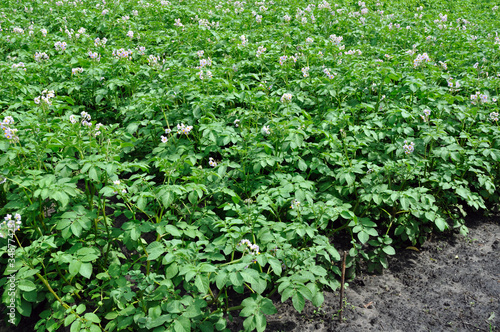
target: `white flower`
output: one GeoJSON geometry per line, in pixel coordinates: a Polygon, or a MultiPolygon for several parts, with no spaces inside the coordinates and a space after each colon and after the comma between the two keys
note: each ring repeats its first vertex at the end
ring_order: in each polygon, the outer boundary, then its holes
{"type": "Polygon", "coordinates": [[[161,138],[162,143],[167,143],[168,142],[168,138],[162,135],[161,138]]]}
{"type": "Polygon", "coordinates": [[[270,133],[270,131],[269,126],[265,126],[265,124],[261,130],[261,133],[264,135],[269,135],[270,133]]]}
{"type": "Polygon", "coordinates": [[[286,103],[290,102],[292,98],[292,94],[288,93],[284,93],[280,100],[282,103],[286,103]]]}
{"type": "Polygon", "coordinates": [[[305,67],[301,69],[302,73],[303,73],[303,77],[308,77],[309,75],[309,67],[305,67]]]}
{"type": "Polygon", "coordinates": [[[217,162],[211,157],[209,159],[209,164],[211,167],[215,167],[217,166],[217,162]]]}

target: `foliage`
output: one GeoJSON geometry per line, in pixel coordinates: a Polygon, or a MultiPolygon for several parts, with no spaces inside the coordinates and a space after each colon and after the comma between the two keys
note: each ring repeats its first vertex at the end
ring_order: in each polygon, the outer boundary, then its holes
{"type": "MultiPolygon", "coordinates": [[[[456,229],[466,235],[463,218],[467,209],[486,209],[499,201],[500,133],[498,121],[499,47],[497,8],[467,0],[455,1],[394,1],[389,3],[319,2],[308,4],[294,0],[256,2],[163,1],[3,1],[0,7],[0,104],[4,136],[0,140],[0,214],[22,216],[23,224],[15,234],[16,250],[2,240],[2,286],[14,272],[17,279],[15,324],[42,308],[36,331],[55,331],[66,325],[73,331],[223,331],[231,311],[240,310],[246,330],[264,331],[267,316],[277,312],[270,298],[276,291],[284,302],[290,298],[295,309],[302,312],[306,299],[321,307],[324,291],[339,288],[339,248],[349,246],[349,265],[365,260],[371,270],[388,267],[387,255],[394,255],[398,246],[421,244],[430,232],[456,229]],[[15,259],[15,266],[8,268],[9,259],[15,259]]],[[[4,286],[2,303],[9,304],[9,290],[4,286]]]]}

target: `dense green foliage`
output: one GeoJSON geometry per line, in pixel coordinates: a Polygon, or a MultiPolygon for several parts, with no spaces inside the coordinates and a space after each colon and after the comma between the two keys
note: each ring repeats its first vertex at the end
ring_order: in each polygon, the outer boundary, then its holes
{"type": "Polygon", "coordinates": [[[401,245],[418,245],[431,231],[454,229],[466,234],[463,217],[467,208],[484,209],[499,201],[500,135],[498,120],[500,44],[497,8],[485,2],[463,1],[311,2],[293,0],[252,2],[226,1],[24,1],[5,0],[0,3],[0,105],[3,135],[0,139],[0,215],[7,219],[0,227],[1,285],[9,284],[7,275],[16,275],[15,296],[4,286],[2,302],[7,305],[15,297],[15,324],[41,308],[37,331],[54,331],[66,325],[73,331],[156,331],[225,330],[227,317],[241,309],[245,330],[265,330],[267,315],[277,312],[269,296],[278,292],[283,302],[291,297],[295,308],[302,312],[306,299],[321,307],[324,291],[339,288],[339,245],[350,245],[348,265],[365,260],[371,270],[387,267],[387,258],[401,245]]]}

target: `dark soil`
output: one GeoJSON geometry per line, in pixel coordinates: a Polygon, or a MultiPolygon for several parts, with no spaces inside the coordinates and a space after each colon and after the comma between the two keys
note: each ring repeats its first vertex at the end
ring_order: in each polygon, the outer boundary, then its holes
{"type": "MultiPolygon", "coordinates": [[[[467,237],[457,234],[438,235],[424,243],[418,250],[401,249],[398,254],[390,258],[389,268],[380,275],[361,273],[350,283],[345,292],[345,306],[342,323],[338,320],[339,300],[339,293],[325,293],[325,302],[321,308],[316,308],[309,302],[301,314],[293,308],[291,300],[282,303],[274,301],[279,313],[267,318],[267,331],[338,331],[349,332],[372,331],[488,331],[500,331],[500,217],[487,218],[475,216],[475,222],[467,223],[470,231],[467,237]]],[[[243,318],[235,317],[230,326],[232,331],[241,331],[243,318]]]]}

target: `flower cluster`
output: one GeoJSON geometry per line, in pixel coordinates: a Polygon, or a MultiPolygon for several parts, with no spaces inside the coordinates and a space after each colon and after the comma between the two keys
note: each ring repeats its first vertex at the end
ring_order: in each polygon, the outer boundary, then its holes
{"type": "Polygon", "coordinates": [[[75,36],[77,39],[82,35],[88,37],[87,33],[86,35],[85,32],[86,34],[86,29],[82,27],[76,32],[79,32],[75,34],[75,36]]]}
{"type": "Polygon", "coordinates": [[[279,62],[281,66],[286,62],[288,58],[287,55],[284,55],[279,58],[279,62]]]}
{"type": "Polygon", "coordinates": [[[176,19],[175,20],[174,26],[183,27],[185,26],[181,23],[181,22],[180,18],[176,19]]]}
{"type": "Polygon", "coordinates": [[[248,39],[243,35],[242,36],[241,34],[240,39],[242,43],[242,46],[244,46],[248,43],[248,39]]]}
{"type": "Polygon", "coordinates": [[[292,98],[292,94],[288,93],[284,93],[280,99],[281,102],[283,103],[287,103],[291,102],[292,98]]]}
{"type": "Polygon", "coordinates": [[[41,96],[34,98],[34,100],[35,104],[43,106],[48,106],[52,105],[51,98],[55,97],[54,91],[53,90],[49,91],[47,90],[43,90],[41,96]]]}
{"type": "Polygon", "coordinates": [[[95,48],[96,47],[105,47],[105,46],[107,42],[107,38],[99,39],[101,38],[96,38],[94,41],[95,48]]]}
{"type": "Polygon", "coordinates": [[[300,208],[300,203],[301,205],[300,201],[299,201],[295,199],[291,202],[290,208],[292,209],[296,209],[300,208]]]}
{"type": "Polygon", "coordinates": [[[57,51],[65,51],[67,46],[67,43],[66,42],[62,42],[58,41],[59,42],[54,43],[54,46],[57,51]]]}
{"type": "Polygon", "coordinates": [[[183,134],[188,135],[193,128],[193,126],[186,126],[182,123],[177,125],[177,133],[179,134],[183,134]]]}
{"type": "Polygon", "coordinates": [[[454,84],[453,82],[453,78],[450,78],[446,81],[448,81],[448,87],[451,89],[456,89],[460,88],[461,85],[459,81],[457,80],[454,84]]]}
{"type": "Polygon", "coordinates": [[[200,80],[209,79],[211,79],[213,75],[212,76],[212,72],[210,70],[206,70],[205,72],[202,70],[201,70],[196,74],[199,76],[200,80]]]}
{"type": "Polygon", "coordinates": [[[488,101],[488,97],[486,94],[482,94],[478,92],[475,94],[471,95],[470,100],[471,98],[471,102],[474,106],[475,105],[478,103],[478,100],[481,104],[489,102],[488,101]]]}
{"type": "Polygon", "coordinates": [[[343,37],[341,36],[337,36],[334,34],[332,35],[330,35],[329,38],[332,43],[337,46],[341,46],[341,41],[342,43],[343,37]]]}
{"type": "Polygon", "coordinates": [[[199,69],[200,69],[206,66],[210,66],[212,65],[212,61],[210,57],[207,58],[209,59],[204,59],[204,58],[199,60],[200,66],[196,68],[199,69]]]}
{"type": "Polygon", "coordinates": [[[99,136],[101,133],[100,128],[104,126],[103,125],[102,123],[97,123],[95,127],[94,136],[99,136]]]}
{"type": "Polygon", "coordinates": [[[148,63],[150,66],[155,67],[160,66],[159,59],[160,61],[160,57],[157,57],[153,55],[149,55],[147,59],[148,63]]]}
{"type": "Polygon", "coordinates": [[[0,122],[0,127],[4,132],[4,137],[8,139],[9,140],[13,140],[17,141],[18,139],[16,135],[17,129],[13,128],[9,126],[14,123],[13,117],[11,116],[6,116],[2,122],[0,122]]]}
{"type": "Polygon", "coordinates": [[[122,48],[118,50],[113,50],[112,55],[117,58],[119,59],[123,59],[123,58],[127,59],[132,60],[132,57],[133,51],[129,49],[130,50],[126,50],[122,48]]]}
{"type": "Polygon", "coordinates": [[[343,53],[346,55],[356,55],[354,54],[362,55],[362,52],[358,49],[356,50],[350,50],[346,52],[343,53]]]}
{"type": "Polygon", "coordinates": [[[239,242],[238,246],[246,246],[244,250],[248,249],[251,255],[256,255],[260,254],[260,249],[258,245],[254,244],[252,244],[249,240],[245,239],[244,239],[239,242]]]}
{"type": "Polygon", "coordinates": [[[34,60],[37,62],[39,62],[43,60],[49,60],[49,56],[44,52],[36,52],[34,56],[34,60]]]}
{"type": "Polygon", "coordinates": [[[26,71],[25,64],[22,62],[18,62],[20,63],[14,64],[12,65],[12,69],[22,70],[26,71]]]}
{"type": "Polygon", "coordinates": [[[95,52],[89,51],[88,54],[90,58],[94,60],[99,62],[101,57],[97,52],[95,52]]]}
{"type": "Polygon", "coordinates": [[[83,72],[83,68],[79,67],[75,68],[72,68],[72,75],[75,75],[83,72]]]}
{"type": "Polygon", "coordinates": [[[431,113],[431,110],[427,109],[424,109],[423,113],[424,113],[421,117],[424,122],[428,122],[429,121],[429,117],[431,113]]]}
{"type": "Polygon", "coordinates": [[[90,127],[92,126],[91,119],[91,115],[84,111],[82,111],[80,115],[81,115],[82,119],[82,125],[90,127]]]}
{"type": "Polygon", "coordinates": [[[309,69],[311,68],[307,67],[305,67],[301,69],[302,73],[303,73],[303,77],[308,77],[309,75],[309,69]]]}
{"type": "Polygon", "coordinates": [[[415,60],[414,61],[413,66],[414,64],[414,68],[418,67],[421,63],[427,63],[431,61],[427,53],[422,53],[424,54],[418,54],[415,60]]]}
{"type": "Polygon", "coordinates": [[[0,225],[0,238],[4,238],[8,236],[9,232],[15,232],[19,230],[22,223],[20,214],[15,214],[13,220],[11,214],[7,214],[3,221],[0,225]]]}
{"type": "Polygon", "coordinates": [[[496,122],[498,122],[499,118],[499,112],[492,112],[488,115],[490,115],[490,120],[496,122]]]}
{"type": "Polygon", "coordinates": [[[115,180],[113,181],[114,189],[113,194],[117,194],[119,191],[123,194],[126,194],[127,192],[127,190],[121,185],[121,181],[119,180],[115,180]]]}
{"type": "Polygon", "coordinates": [[[266,52],[266,48],[262,46],[259,46],[257,52],[256,51],[256,56],[259,57],[265,52],[266,52]]]}
{"type": "Polygon", "coordinates": [[[197,51],[197,53],[198,57],[202,58],[204,54],[204,51],[202,50],[201,50],[197,51]]]}
{"type": "Polygon", "coordinates": [[[211,167],[215,167],[217,166],[217,162],[211,157],[209,157],[209,164],[211,167]]]}
{"type": "Polygon", "coordinates": [[[47,37],[46,36],[48,32],[46,29],[41,29],[40,32],[42,33],[43,37],[47,37]]]}
{"type": "MultiPolygon", "coordinates": [[[[167,136],[163,136],[162,134],[161,139],[162,143],[166,143],[168,142],[168,138],[167,136]]],[[[165,134],[167,134],[167,135],[171,133],[171,129],[170,128],[166,128],[168,129],[165,129],[165,134]]]]}
{"type": "Polygon", "coordinates": [[[235,127],[239,127],[239,124],[240,120],[239,119],[235,119],[237,120],[233,120],[235,121],[233,122],[235,127]]]}
{"type": "Polygon", "coordinates": [[[404,153],[408,155],[409,154],[411,154],[414,150],[414,142],[407,143],[409,142],[406,139],[404,142],[405,144],[403,146],[404,153]]]}
{"type": "Polygon", "coordinates": [[[128,31],[127,36],[128,37],[131,39],[133,39],[134,35],[134,32],[132,31],[128,31]]]}
{"type": "Polygon", "coordinates": [[[335,74],[331,74],[328,68],[324,68],[323,71],[328,78],[331,79],[335,78],[336,74],[334,73],[335,74]]]}
{"type": "Polygon", "coordinates": [[[141,55],[145,55],[146,49],[144,46],[140,46],[136,48],[138,54],[141,55]]]}

